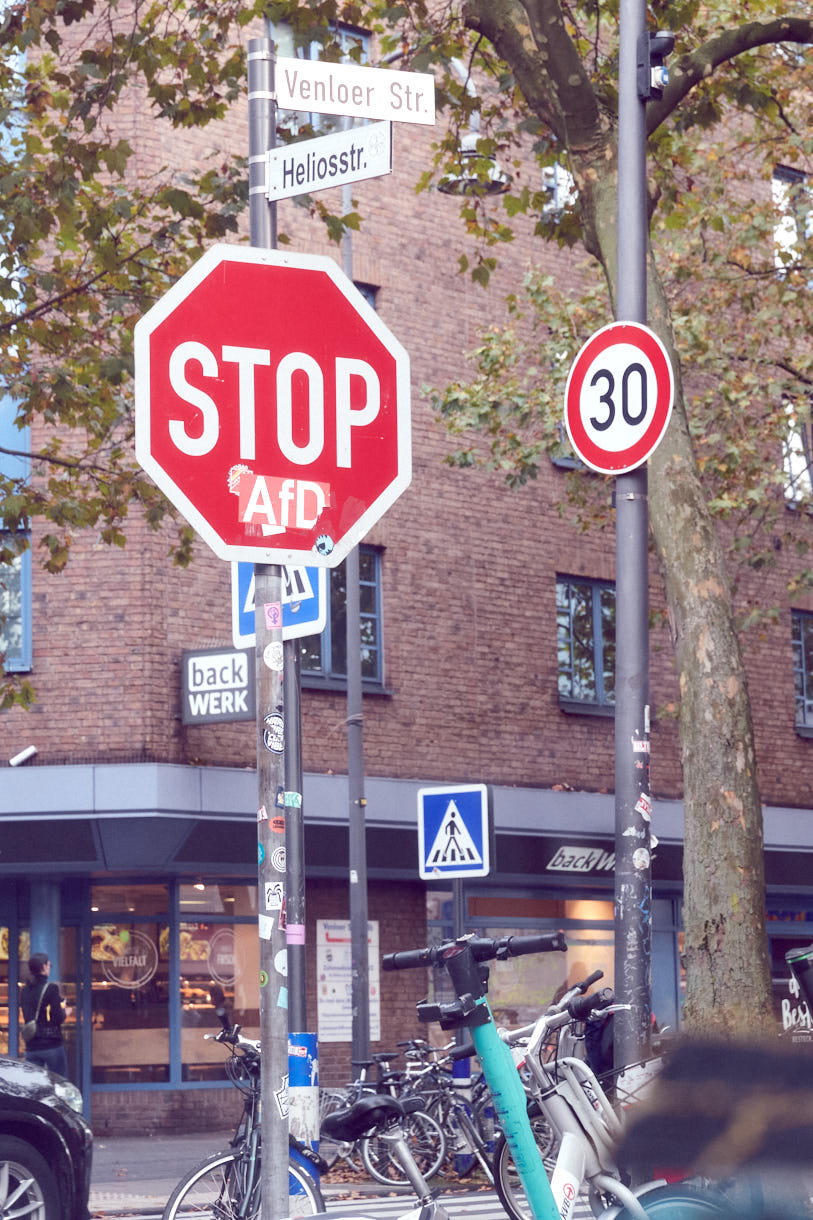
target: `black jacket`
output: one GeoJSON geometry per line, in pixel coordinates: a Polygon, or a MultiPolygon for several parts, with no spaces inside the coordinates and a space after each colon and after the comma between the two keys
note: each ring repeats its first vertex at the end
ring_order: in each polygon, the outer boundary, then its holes
{"type": "Polygon", "coordinates": [[[37,1003],[45,981],[45,988],[37,1020],[37,1031],[34,1037],[26,1044],[28,1049],[39,1050],[59,1045],[62,1041],[61,1026],[66,1017],[57,982],[47,982],[41,978],[34,981],[30,981],[23,987],[20,1000],[24,1021],[33,1020],[37,1007],[37,1003]]]}

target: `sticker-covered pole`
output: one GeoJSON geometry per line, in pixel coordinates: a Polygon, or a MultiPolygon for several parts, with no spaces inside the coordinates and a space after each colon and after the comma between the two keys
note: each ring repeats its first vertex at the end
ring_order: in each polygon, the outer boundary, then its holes
{"type": "MultiPolygon", "coordinates": [[[[284,787],[285,711],[283,704],[282,585],[279,565],[254,564],[257,698],[259,995],[259,1022],[262,1047],[261,1108],[262,1157],[261,1162],[261,1220],[273,1220],[289,1214],[288,1167],[288,1093],[287,945],[285,931],[285,834],[284,803],[277,800],[284,787]]],[[[266,153],[274,146],[276,123],[274,92],[274,47],[268,37],[249,40],[247,58],[248,80],[250,231],[251,245],[267,249],[276,247],[276,205],[266,200],[266,153]]]]}
{"type": "MultiPolygon", "coordinates": [[[[615,851],[615,990],[620,1002],[632,1006],[615,1014],[615,1064],[631,1063],[645,1053],[649,1041],[651,1001],[651,902],[649,758],[648,533],[647,468],[645,463],[616,479],[615,851]]],[[[619,23],[618,248],[617,321],[647,323],[646,271],[648,222],[646,186],[646,102],[639,94],[637,64],[639,39],[645,36],[646,0],[621,0],[619,23]]]]}

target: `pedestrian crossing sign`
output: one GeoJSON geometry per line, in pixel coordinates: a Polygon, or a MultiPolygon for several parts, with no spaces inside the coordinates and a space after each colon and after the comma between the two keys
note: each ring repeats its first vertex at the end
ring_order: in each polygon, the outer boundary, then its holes
{"type": "Polygon", "coordinates": [[[451,877],[482,877],[489,874],[491,867],[493,827],[490,794],[486,784],[473,784],[450,787],[419,789],[418,798],[419,874],[422,879],[433,880],[451,877]]]}

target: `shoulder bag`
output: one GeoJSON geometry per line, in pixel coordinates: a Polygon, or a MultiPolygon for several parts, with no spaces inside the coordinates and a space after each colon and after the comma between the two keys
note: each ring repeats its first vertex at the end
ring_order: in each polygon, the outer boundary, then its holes
{"type": "Polygon", "coordinates": [[[21,1037],[26,1044],[34,1037],[37,1031],[37,1022],[43,998],[48,985],[47,981],[42,989],[38,1000],[34,1018],[24,1023],[20,1030],[21,1037]]]}

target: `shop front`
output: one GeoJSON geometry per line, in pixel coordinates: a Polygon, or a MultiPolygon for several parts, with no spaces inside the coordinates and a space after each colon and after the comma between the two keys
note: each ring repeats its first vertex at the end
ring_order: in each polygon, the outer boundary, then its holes
{"type": "MultiPolygon", "coordinates": [[[[217,1009],[224,1005],[249,1034],[258,1034],[259,953],[253,772],[162,768],[90,768],[92,781],[82,788],[84,768],[41,768],[5,787],[0,799],[3,846],[0,873],[0,1050],[20,1055],[18,991],[31,950],[48,952],[71,1013],[64,1029],[71,1078],[80,1086],[96,1133],[230,1126],[240,1105],[224,1074],[222,1047],[203,1036],[218,1029],[217,1009]]],[[[567,983],[600,969],[611,987],[614,973],[612,796],[501,788],[495,789],[496,853],[490,876],[466,882],[455,900],[452,883],[419,881],[415,782],[371,778],[367,783],[369,819],[367,842],[370,918],[381,952],[421,946],[428,937],[449,937],[461,917],[464,930],[493,935],[564,929],[570,951],[492,966],[490,994],[500,1023],[527,1022],[567,983]]],[[[325,1031],[319,1062],[322,1083],[342,1083],[349,1078],[349,1031],[342,1042],[342,972],[335,945],[320,948],[320,928],[348,918],[347,793],[343,777],[306,777],[306,859],[309,957],[308,1010],[310,1028],[325,1031]]],[[[813,942],[813,892],[804,819],[795,811],[766,812],[768,917],[777,1022],[799,1037],[811,1024],[806,1010],[790,986],[784,951],[813,942]]],[[[681,829],[679,805],[655,804],[661,841],[654,855],[651,925],[653,1011],[660,1027],[679,1028],[683,983],[681,964],[681,829]]],[[[417,1025],[413,1007],[388,992],[393,978],[382,975],[375,1027],[383,1046],[427,1032],[417,1025]]]]}

